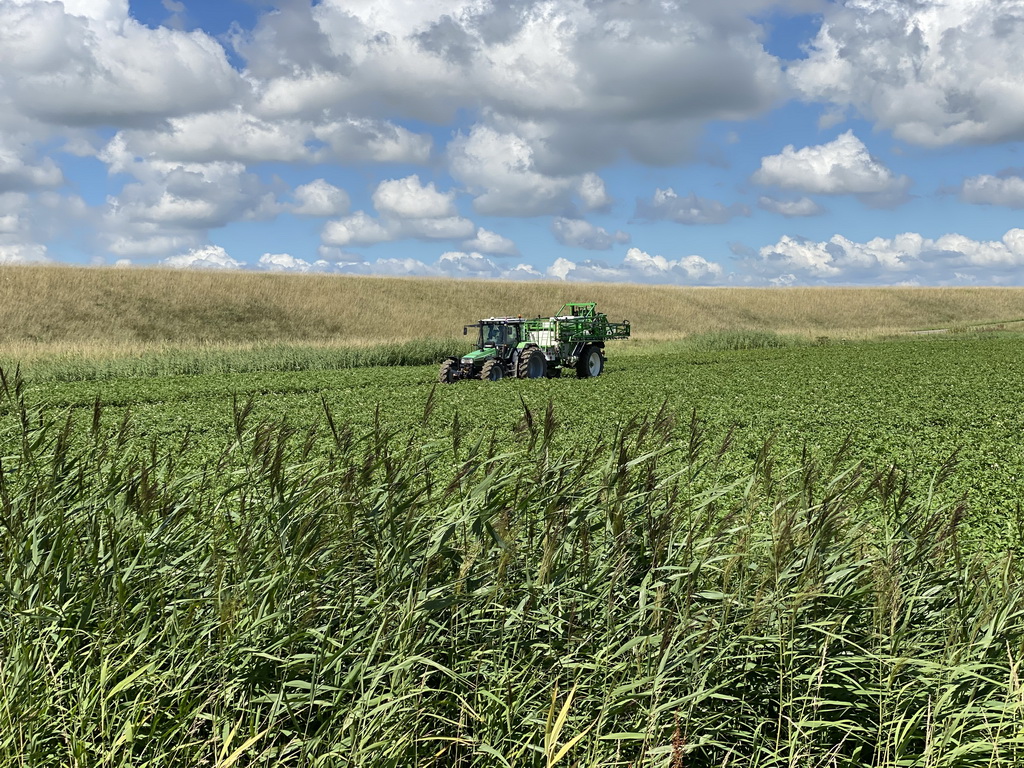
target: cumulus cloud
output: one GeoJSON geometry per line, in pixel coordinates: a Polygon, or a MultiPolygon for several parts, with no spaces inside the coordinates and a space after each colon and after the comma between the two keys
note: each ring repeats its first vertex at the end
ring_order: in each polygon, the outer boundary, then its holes
{"type": "Polygon", "coordinates": [[[0,241],[0,264],[5,265],[41,264],[51,262],[47,254],[47,248],[40,244],[12,243],[8,244],[0,241]]]}
{"type": "Polygon", "coordinates": [[[793,63],[788,70],[791,82],[807,99],[829,103],[839,110],[854,109],[903,140],[928,147],[961,142],[986,143],[1024,138],[1024,82],[1019,75],[1024,67],[1024,50],[1020,45],[1024,20],[1018,0],[926,2],[907,2],[903,0],[849,0],[826,6],[823,23],[811,45],[806,60],[793,63]]]}
{"type": "Polygon", "coordinates": [[[530,216],[563,212],[571,207],[571,198],[581,179],[570,176],[547,175],[538,171],[535,166],[533,149],[526,140],[512,133],[501,133],[491,128],[477,125],[466,135],[461,135],[448,144],[449,168],[453,177],[465,184],[475,193],[474,207],[479,213],[487,215],[530,216]]]}
{"type": "Polygon", "coordinates": [[[58,187],[64,183],[63,173],[52,159],[47,157],[37,160],[27,141],[17,141],[14,136],[0,134],[0,192],[21,191],[58,187]]]}
{"type": "Polygon", "coordinates": [[[180,162],[297,162],[308,163],[337,162],[426,163],[430,155],[433,140],[386,121],[348,117],[341,119],[320,116],[308,119],[256,116],[239,105],[229,108],[172,118],[157,125],[118,131],[115,140],[136,155],[180,162]]]}
{"type": "Polygon", "coordinates": [[[620,265],[598,260],[587,260],[576,262],[563,258],[558,258],[548,270],[548,275],[561,280],[570,281],[641,283],[673,284],[686,285],[721,283],[725,273],[720,265],[697,255],[691,255],[674,260],[658,255],[653,256],[637,248],[630,248],[620,265]]]}
{"type": "Polygon", "coordinates": [[[18,112],[51,124],[69,126],[148,124],[167,118],[215,109],[238,98],[244,88],[241,76],[232,68],[221,45],[202,31],[184,32],[161,27],[149,28],[129,18],[127,3],[66,3],[39,1],[0,4],[0,79],[7,81],[5,89],[18,112]]]}
{"type": "Polygon", "coordinates": [[[322,259],[312,262],[297,258],[289,254],[278,254],[264,253],[259,259],[257,263],[258,268],[274,272],[322,272],[329,271],[333,266],[331,262],[322,259]]]}
{"type": "Polygon", "coordinates": [[[235,221],[270,219],[281,210],[275,196],[256,176],[237,163],[182,164],[145,162],[112,151],[104,156],[113,167],[136,176],[139,180],[125,185],[118,194],[108,197],[101,225],[103,239],[111,251],[121,256],[144,255],[163,255],[203,242],[208,230],[224,226],[235,221]]]}
{"type": "Polygon", "coordinates": [[[466,108],[482,110],[492,127],[529,124],[535,128],[531,141],[547,175],[566,175],[587,172],[626,153],[645,162],[674,163],[688,156],[702,123],[710,119],[736,119],[762,112],[774,103],[783,90],[779,61],[764,51],[760,27],[749,17],[771,2],[756,0],[710,9],[697,4],[584,4],[558,0],[512,4],[467,1],[391,5],[325,0],[314,5],[294,4],[263,15],[254,31],[235,34],[234,45],[257,81],[257,113],[264,115],[307,118],[344,105],[352,113],[378,117],[396,111],[404,118],[444,123],[466,108]]]}
{"type": "MultiPolygon", "coordinates": [[[[114,257],[152,259],[181,256],[206,244],[210,230],[245,221],[270,219],[281,212],[328,218],[321,241],[326,249],[403,239],[451,240],[469,254],[515,255],[515,243],[475,226],[455,209],[456,196],[468,191],[481,214],[517,216],[550,215],[576,220],[613,202],[598,169],[626,157],[657,165],[688,159],[706,121],[742,119],[769,110],[785,92],[780,62],[763,48],[763,30],[754,17],[773,0],[747,0],[714,8],[682,3],[580,3],[569,0],[529,0],[513,4],[464,0],[394,4],[344,0],[286,3],[260,14],[252,30],[236,26],[223,37],[177,28],[186,6],[176,0],[162,0],[171,16],[154,28],[135,21],[128,0],[8,0],[0,4],[0,191],[58,189],[66,182],[53,148],[101,160],[108,167],[110,196],[94,213],[92,241],[114,257]],[[437,122],[470,124],[447,145],[443,159],[460,188],[444,192],[412,175],[383,182],[374,193],[373,210],[351,212],[347,194],[320,179],[279,202],[285,183],[257,164],[390,163],[426,165],[437,159],[431,135],[416,126],[437,122]]],[[[563,230],[562,235],[590,248],[625,242],[621,232],[563,230]]],[[[25,228],[20,219],[4,219],[1,226],[25,228]]]]}
{"type": "Polygon", "coordinates": [[[325,144],[325,148],[320,149],[314,153],[314,158],[320,161],[353,162],[408,163],[423,164],[429,161],[433,143],[429,135],[415,133],[388,120],[346,116],[339,119],[332,118],[312,123],[312,134],[316,140],[325,144]]]}
{"type": "Polygon", "coordinates": [[[51,240],[68,236],[79,226],[88,221],[88,209],[83,200],[76,196],[46,190],[39,192],[0,192],[0,251],[3,255],[3,263],[42,263],[51,260],[46,243],[51,240]]]}
{"type": "Polygon", "coordinates": [[[385,180],[379,183],[372,196],[375,208],[380,215],[377,219],[361,210],[346,217],[328,222],[322,232],[323,244],[331,246],[368,245],[406,238],[414,238],[430,240],[463,239],[471,237],[477,229],[471,221],[458,215],[455,205],[455,192],[438,192],[433,182],[423,185],[416,174],[404,178],[385,180]]]}
{"type": "Polygon", "coordinates": [[[1024,209],[1024,178],[1014,175],[980,175],[965,180],[962,185],[959,198],[968,203],[1002,206],[1017,209],[1024,209]]]}
{"type": "Polygon", "coordinates": [[[606,190],[604,182],[596,173],[589,172],[583,175],[577,185],[578,194],[585,208],[589,210],[600,210],[608,208],[613,201],[606,190]]]}
{"type": "Polygon", "coordinates": [[[832,142],[798,149],[791,145],[786,146],[780,154],[762,157],[761,166],[751,179],[756,183],[818,194],[838,195],[849,194],[858,195],[865,203],[883,206],[902,201],[911,181],[905,176],[898,176],[869,153],[866,147],[851,131],[847,131],[832,142]]]}
{"type": "Polygon", "coordinates": [[[403,178],[380,181],[372,197],[374,206],[382,215],[391,215],[402,218],[440,218],[453,216],[456,212],[454,201],[455,192],[440,193],[432,182],[423,187],[417,174],[403,178]]]}
{"type": "Polygon", "coordinates": [[[764,210],[789,218],[815,216],[823,213],[824,209],[810,198],[802,197],[797,200],[782,200],[767,196],[759,196],[758,207],[764,210]]]}
{"type": "Polygon", "coordinates": [[[345,214],[349,210],[350,198],[344,190],[337,187],[320,178],[296,188],[293,194],[295,202],[290,209],[292,213],[303,216],[322,217],[339,216],[345,214]]]}
{"type": "Polygon", "coordinates": [[[998,241],[977,241],[955,233],[931,239],[916,233],[906,233],[890,238],[876,238],[864,243],[855,242],[837,234],[827,241],[814,241],[785,235],[775,244],[761,248],[756,256],[746,262],[755,272],[770,279],[791,283],[801,281],[812,282],[885,283],[900,282],[943,283],[962,282],[967,278],[981,274],[996,282],[1019,282],[1019,272],[1024,263],[1024,229],[1011,229],[998,241]]]}
{"type": "Polygon", "coordinates": [[[521,280],[536,280],[545,279],[546,275],[530,265],[520,263],[514,266],[495,262],[479,252],[448,251],[441,254],[437,260],[429,263],[415,258],[385,258],[372,261],[364,261],[335,265],[335,271],[345,274],[400,276],[442,277],[466,279],[521,280]]]}
{"type": "Polygon", "coordinates": [[[359,245],[370,245],[395,239],[397,235],[393,233],[379,221],[363,211],[358,211],[353,214],[344,218],[327,222],[322,231],[321,236],[324,244],[334,246],[359,245]]]}
{"type": "Polygon", "coordinates": [[[185,253],[168,257],[160,261],[158,265],[180,269],[198,269],[229,270],[240,269],[245,266],[245,262],[235,260],[228,255],[224,248],[214,245],[193,249],[185,253]]]}
{"type": "Polygon", "coordinates": [[[512,240],[482,227],[477,229],[476,235],[473,239],[465,241],[462,245],[463,249],[499,256],[514,256],[519,254],[518,248],[512,240]]]}
{"type": "Polygon", "coordinates": [[[557,216],[552,223],[552,231],[556,239],[564,245],[594,250],[610,250],[614,245],[628,243],[631,239],[629,234],[621,231],[610,233],[604,229],[582,219],[571,219],[557,216]]]}
{"type": "Polygon", "coordinates": [[[657,189],[650,200],[638,200],[636,206],[636,216],[652,220],[667,220],[689,225],[718,224],[726,223],[736,216],[747,216],[751,213],[745,205],[737,204],[727,206],[719,201],[708,199],[692,194],[686,197],[680,197],[671,187],[666,189],[657,189]]]}

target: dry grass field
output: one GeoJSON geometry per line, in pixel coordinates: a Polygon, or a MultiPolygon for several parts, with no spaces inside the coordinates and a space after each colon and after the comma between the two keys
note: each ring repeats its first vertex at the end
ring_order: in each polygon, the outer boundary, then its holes
{"type": "Polygon", "coordinates": [[[62,354],[116,356],[163,349],[209,347],[243,348],[267,344],[301,344],[309,346],[358,346],[423,338],[444,339],[458,335],[463,324],[484,316],[505,314],[550,315],[568,300],[593,300],[613,319],[630,319],[638,344],[724,331],[764,331],[810,337],[865,338],[918,329],[1020,321],[1024,316],[1024,288],[696,288],[635,285],[489,282],[436,279],[195,272],[149,269],[0,266],[0,355],[8,359],[62,354]]]}

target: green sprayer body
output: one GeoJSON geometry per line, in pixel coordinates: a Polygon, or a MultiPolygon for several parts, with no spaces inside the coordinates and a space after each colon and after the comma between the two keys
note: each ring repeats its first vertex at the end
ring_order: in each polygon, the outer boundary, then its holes
{"type": "Polygon", "coordinates": [[[445,383],[466,379],[498,380],[506,376],[521,378],[559,377],[566,370],[573,371],[580,378],[594,378],[603,372],[606,359],[604,351],[605,341],[630,337],[630,325],[627,320],[620,323],[609,322],[605,314],[596,311],[596,303],[576,302],[565,304],[556,315],[549,317],[524,318],[520,316],[492,317],[464,327],[464,334],[468,335],[470,327],[477,329],[476,348],[461,358],[451,357],[441,363],[438,380],[445,383]]]}

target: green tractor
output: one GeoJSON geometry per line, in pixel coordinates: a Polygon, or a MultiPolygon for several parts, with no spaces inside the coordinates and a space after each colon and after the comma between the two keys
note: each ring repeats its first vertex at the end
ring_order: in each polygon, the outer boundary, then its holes
{"type": "Polygon", "coordinates": [[[499,380],[507,376],[522,378],[559,377],[565,370],[574,371],[579,378],[592,378],[601,374],[605,364],[604,346],[607,340],[629,338],[630,322],[610,323],[605,314],[597,312],[595,303],[568,303],[555,316],[526,319],[522,317],[490,317],[463,328],[464,335],[468,335],[470,328],[477,329],[476,349],[461,358],[449,357],[440,364],[439,381],[446,384],[465,379],[499,380]]]}

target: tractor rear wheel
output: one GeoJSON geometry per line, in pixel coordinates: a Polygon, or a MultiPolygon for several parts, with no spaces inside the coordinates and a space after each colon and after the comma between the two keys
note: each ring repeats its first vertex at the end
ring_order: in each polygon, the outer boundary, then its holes
{"type": "Polygon", "coordinates": [[[524,351],[519,359],[517,369],[517,376],[520,378],[527,378],[532,379],[545,377],[547,373],[547,361],[542,350],[538,348],[532,348],[524,351]]]}
{"type": "Polygon", "coordinates": [[[458,365],[458,361],[454,359],[447,359],[441,363],[439,370],[438,382],[448,384],[457,381],[458,365]]]}
{"type": "Polygon", "coordinates": [[[578,378],[590,378],[599,376],[603,370],[604,362],[600,347],[590,345],[585,347],[577,362],[576,370],[578,378]]]}
{"type": "Polygon", "coordinates": [[[482,367],[479,375],[481,380],[488,381],[498,381],[502,379],[504,375],[504,371],[501,365],[500,361],[491,359],[485,362],[482,367]]]}

